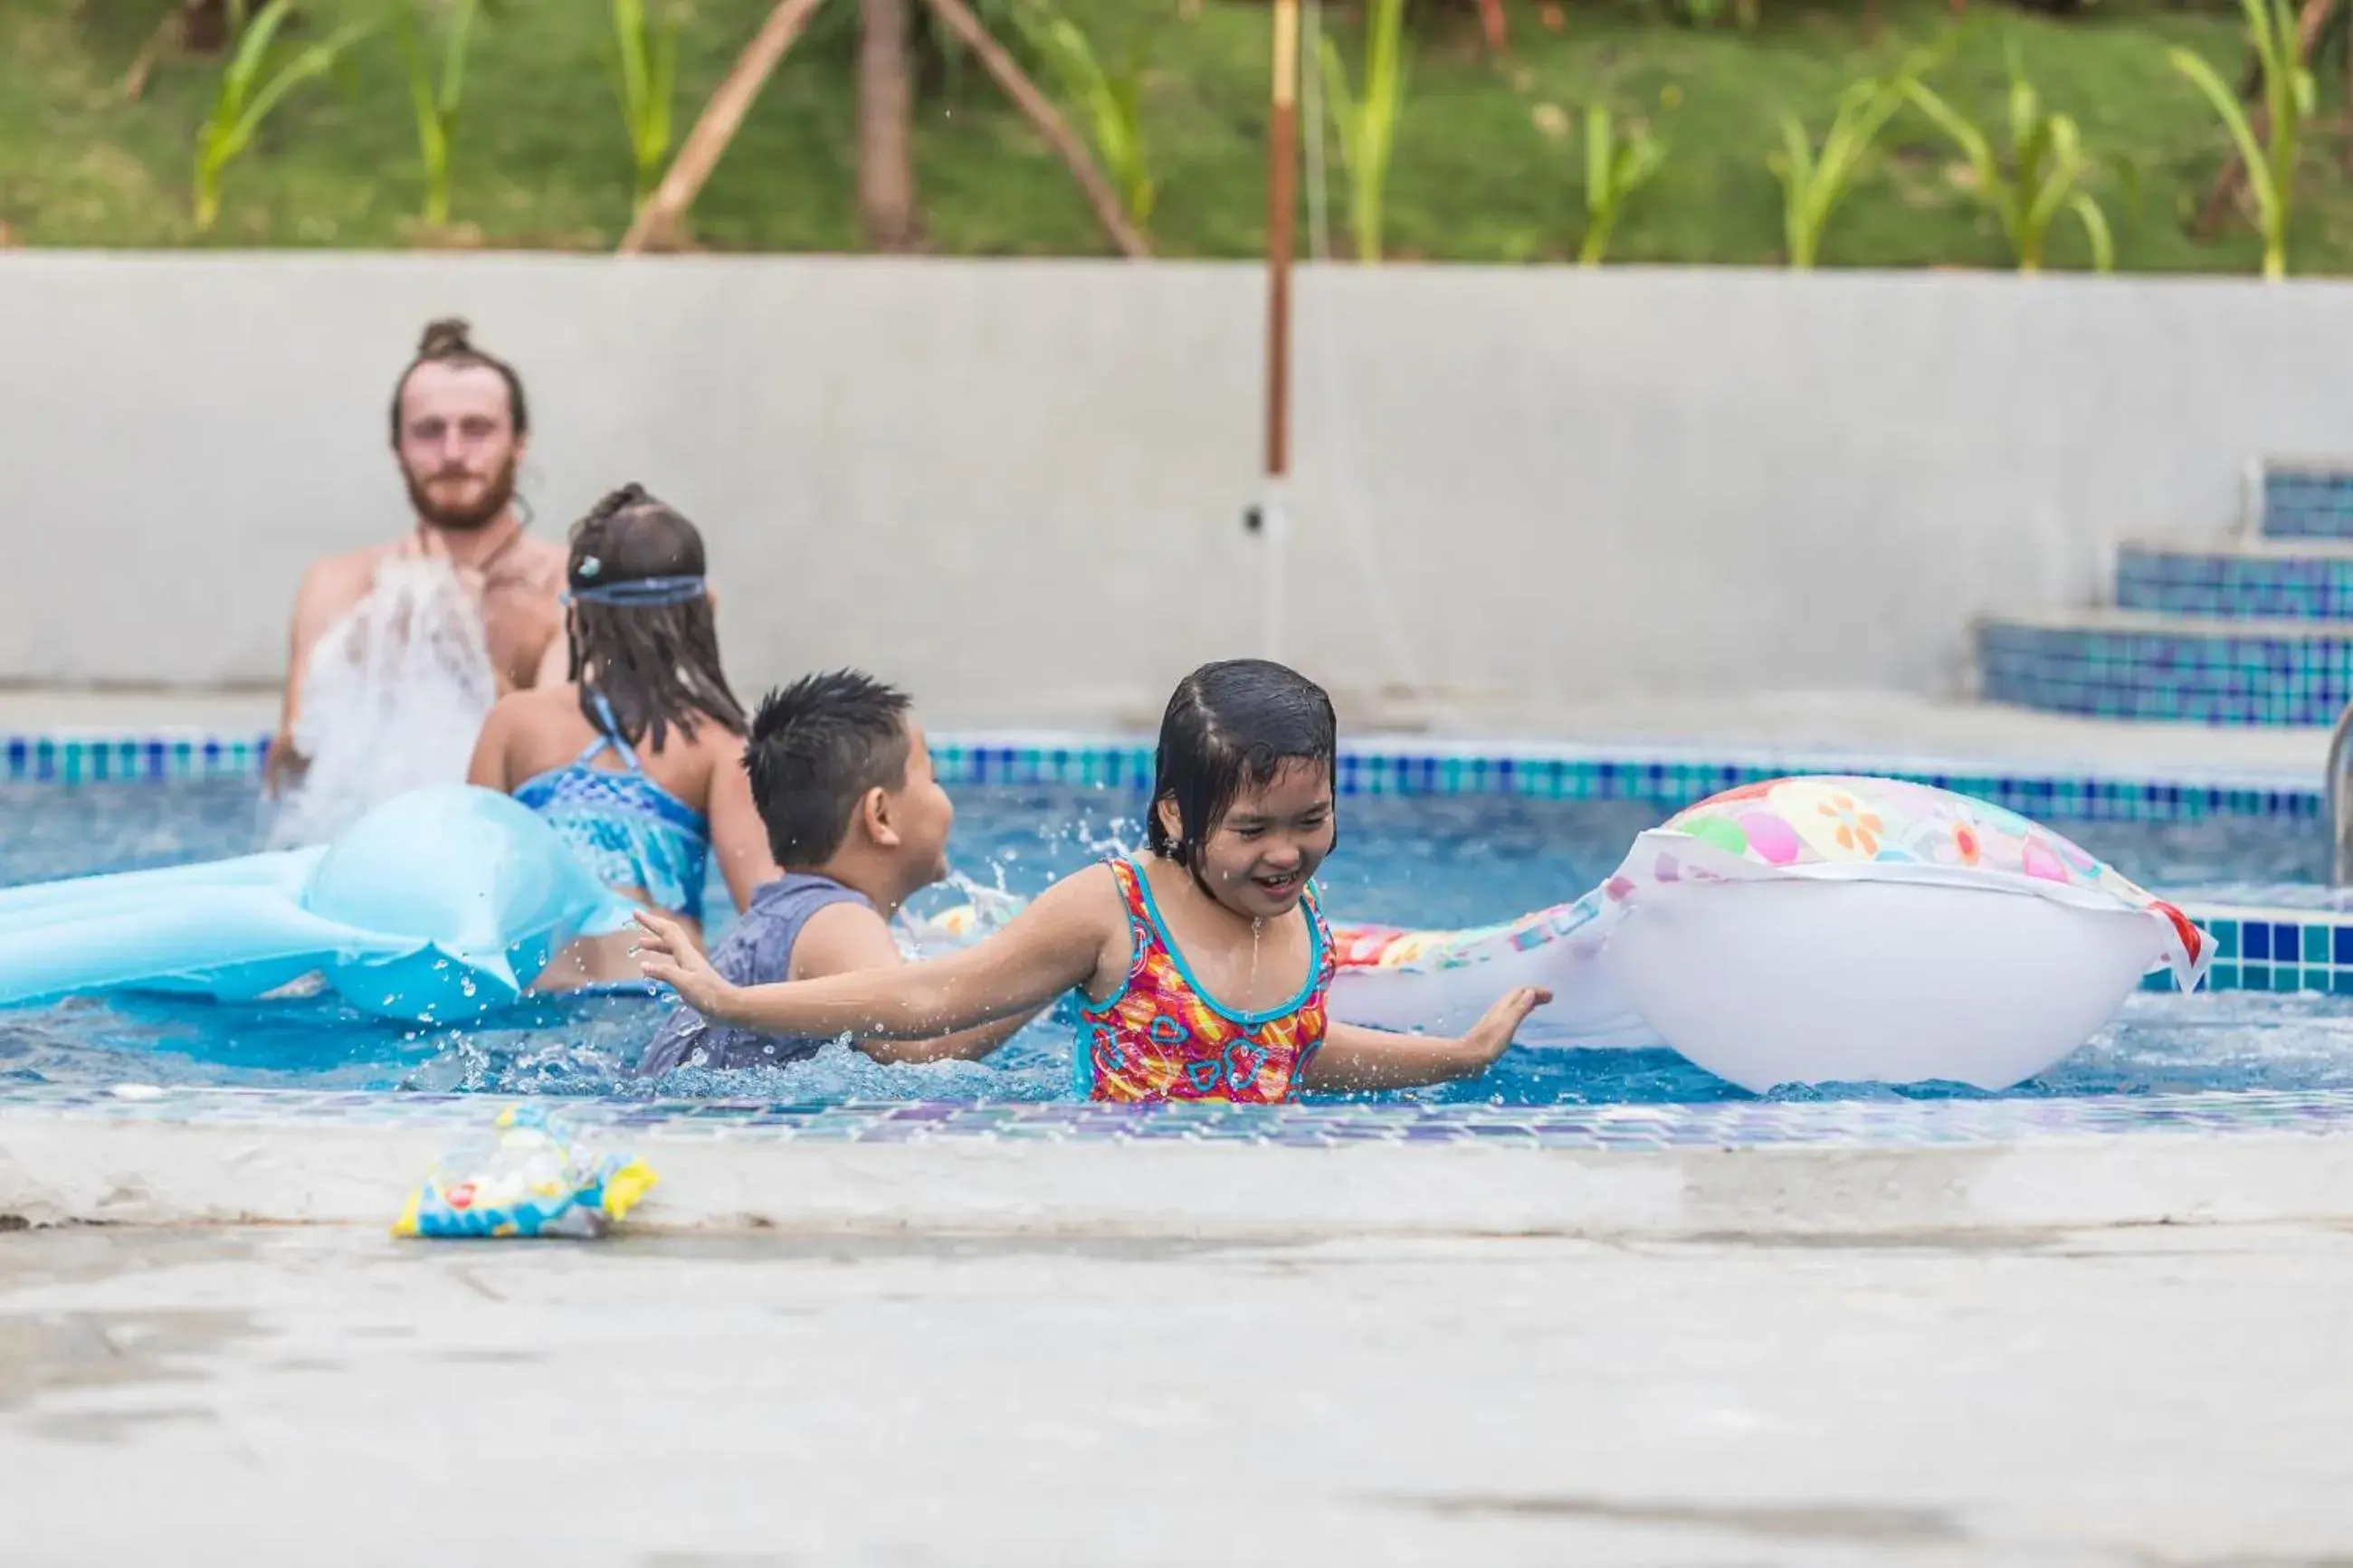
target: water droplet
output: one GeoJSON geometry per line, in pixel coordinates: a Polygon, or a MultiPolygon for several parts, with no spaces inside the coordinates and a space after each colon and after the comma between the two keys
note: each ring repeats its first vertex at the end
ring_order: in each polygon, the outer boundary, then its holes
{"type": "Polygon", "coordinates": [[[1242,1002],[1243,1011],[1253,1011],[1257,994],[1259,965],[1264,922],[1263,917],[1253,917],[1251,921],[1251,944],[1250,963],[1242,1002]]]}

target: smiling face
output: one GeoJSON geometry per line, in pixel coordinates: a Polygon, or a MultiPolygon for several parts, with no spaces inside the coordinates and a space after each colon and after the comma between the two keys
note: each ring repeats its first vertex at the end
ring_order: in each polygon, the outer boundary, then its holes
{"type": "MultiPolygon", "coordinates": [[[[1196,876],[1219,903],[1250,919],[1270,919],[1297,908],[1310,879],[1334,847],[1336,831],[1332,772],[1328,763],[1293,759],[1282,763],[1263,785],[1246,781],[1203,839],[1196,876]]],[[[1183,838],[1176,802],[1163,799],[1155,807],[1172,841],[1183,838]]]]}

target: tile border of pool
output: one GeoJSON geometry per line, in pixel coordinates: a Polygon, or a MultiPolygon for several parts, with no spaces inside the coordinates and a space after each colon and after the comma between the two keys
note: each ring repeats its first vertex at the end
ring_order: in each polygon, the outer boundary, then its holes
{"type": "MultiPolygon", "coordinates": [[[[1868,773],[1959,790],[2026,815],[2107,820],[2178,821],[2217,816],[2318,818],[2324,794],[2318,778],[2301,772],[1970,761],[1824,748],[1512,742],[1377,736],[1343,746],[1336,782],[1345,795],[1508,795],[1553,800],[1632,800],[1675,807],[1730,787],[1794,773],[1868,773]]],[[[61,729],[0,733],[0,778],[11,783],[69,783],[252,776],[259,772],[270,743],[268,734],[61,729]]],[[[944,783],[1068,785],[1142,791],[1152,777],[1150,738],[1027,731],[947,732],[934,739],[934,761],[944,783]]]]}
{"type": "MultiPolygon", "coordinates": [[[[721,1099],[702,1100],[547,1100],[601,1144],[637,1137],[823,1145],[973,1142],[994,1144],[1181,1142],[1296,1147],[1454,1145],[1579,1151],[1793,1148],[1831,1149],[1979,1146],[2153,1134],[2203,1136],[2337,1135],[2353,1132],[2353,1089],[2211,1091],[2143,1097],[1952,1100],[1747,1100],[1700,1104],[1504,1106],[1476,1103],[1356,1102],[1258,1106],[1184,1103],[1142,1106],[1060,1101],[984,1103],[856,1100],[829,1104],[721,1099]]],[[[0,1094],[0,1119],[26,1112],[99,1124],[233,1127],[483,1128],[518,1096],[183,1087],[106,1089],[82,1086],[18,1086],[0,1094]]]]}

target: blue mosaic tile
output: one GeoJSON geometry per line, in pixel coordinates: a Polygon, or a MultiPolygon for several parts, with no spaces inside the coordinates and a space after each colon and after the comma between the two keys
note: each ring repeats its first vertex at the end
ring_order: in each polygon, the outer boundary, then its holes
{"type": "MultiPolygon", "coordinates": [[[[2184,913],[2208,933],[2214,944],[2214,958],[2201,989],[2210,991],[2306,992],[2336,995],[2353,994],[2353,908],[2262,909],[2192,899],[2176,900],[2184,913]]],[[[2145,977],[2143,989],[2160,992],[2175,989],[2169,973],[2160,971],[2145,977]]]]}
{"type": "MultiPolygon", "coordinates": [[[[2300,781],[2269,784],[1978,769],[1851,755],[1651,759],[1594,753],[1573,748],[1409,750],[1387,747],[1344,751],[1335,773],[1343,795],[1423,795],[1496,793],[1561,801],[1637,801],[1669,812],[1737,785],[1799,773],[1861,773],[1900,778],[1960,791],[2031,816],[2103,820],[2177,821],[2224,816],[2317,818],[2323,805],[2318,788],[2300,781]]],[[[268,752],[268,739],[12,735],[4,740],[9,781],[72,782],[87,778],[164,780],[257,774],[268,752]]],[[[1071,739],[1050,743],[1013,744],[950,736],[934,743],[938,773],[947,785],[1024,783],[1144,792],[1153,777],[1151,747],[1133,741],[1071,739]]]]}
{"type": "MultiPolygon", "coordinates": [[[[2353,556],[2221,548],[2208,551],[2131,544],[2118,553],[2116,602],[2126,616],[2090,616],[2074,624],[1992,620],[1977,628],[1977,649],[1983,693],[1992,700],[2054,712],[2104,719],[2227,725],[2329,726],[2353,698],[2353,556]],[[2134,622],[2132,611],[2169,619],[2134,622]]],[[[2273,462],[2263,468],[2263,531],[2276,540],[2353,540],[2353,468],[2273,462]]]]}
{"type": "Polygon", "coordinates": [[[2094,718],[2221,725],[2331,726],[2353,697],[2353,626],[2337,631],[2321,625],[2294,635],[2235,627],[2226,621],[2204,628],[2187,622],[2165,627],[2112,625],[2093,618],[2077,625],[1989,619],[1977,628],[1983,693],[1991,700],[2044,710],[2094,718]]]}
{"type": "Polygon", "coordinates": [[[2202,552],[2128,545],[2118,553],[2116,601],[2119,607],[2175,615],[2269,619],[2353,619],[2353,555],[2284,556],[2223,550],[2202,552]]]}
{"type": "Polygon", "coordinates": [[[2262,531],[2274,538],[2353,539],[2353,469],[2274,463],[2265,465],[2262,479],[2262,531]]]}
{"type": "Polygon", "coordinates": [[[259,773],[270,743],[268,736],[237,739],[64,734],[16,734],[6,736],[1,751],[6,782],[110,782],[251,776],[259,773]]]}
{"type": "MultiPolygon", "coordinates": [[[[2313,992],[2329,996],[2353,995],[2353,913],[2346,910],[2246,910],[2181,900],[2181,910],[2214,939],[2214,959],[2200,991],[2313,992]]],[[[2174,990],[2173,976],[2158,970],[2140,984],[2144,990],[2174,990]]]]}

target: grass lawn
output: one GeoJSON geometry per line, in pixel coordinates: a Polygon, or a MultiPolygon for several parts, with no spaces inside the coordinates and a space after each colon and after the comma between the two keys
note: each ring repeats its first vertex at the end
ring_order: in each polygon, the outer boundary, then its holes
{"type": "MultiPolygon", "coordinates": [[[[631,167],[603,55],[609,26],[602,0],[512,0],[480,28],[459,137],[451,231],[420,231],[421,184],[405,76],[387,35],[362,46],[342,82],[301,87],[228,174],[221,223],[201,237],[189,220],[190,153],[220,62],[166,54],[135,102],[121,85],[168,0],[5,0],[0,16],[0,226],[27,245],[609,247],[631,216],[631,167]]],[[[1780,190],[1763,163],[1788,111],[1820,133],[1843,85],[1938,33],[1947,6],[1889,0],[1875,39],[1851,12],[1774,4],[1756,30],[1683,28],[1646,8],[1586,0],[1555,8],[1513,0],[1511,52],[1493,59],[1468,22],[1421,20],[1388,195],[1388,247],[1392,256],[1531,263],[1573,256],[1582,226],[1581,115],[1595,100],[1644,119],[1671,147],[1668,163],[1621,216],[1612,260],[1770,264],[1781,257],[1780,190]]],[[[2168,44],[2189,46],[2234,79],[2242,57],[2236,13],[2106,0],[2079,22],[2049,19],[1978,2],[1957,53],[1933,80],[1990,126],[2002,117],[2005,39],[2015,39],[2044,99],[2078,118],[2092,153],[2137,166],[2137,204],[2116,179],[2101,182],[2122,269],[2252,271],[2260,247],[2242,222],[2209,246],[2188,237],[2185,219],[2218,170],[2226,141],[2208,108],[2163,59],[2168,44]]],[[[1264,0],[1060,0],[1112,61],[1135,27],[1155,29],[1145,121],[1162,194],[1151,234],[1163,255],[1234,257],[1261,249],[1267,29],[1264,0]]],[[[854,190],[854,0],[829,0],[818,29],[780,68],[691,216],[696,242],[718,250],[848,251],[860,247],[854,190]]],[[[973,66],[919,101],[918,179],[930,248],[965,254],[1099,253],[1108,248],[1064,171],[973,66]]],[[[1955,153],[1932,125],[1907,110],[1828,228],[1828,264],[2006,266],[2000,233],[1972,201],[1955,153]]],[[[2304,160],[2292,271],[2353,273],[2353,177],[2348,174],[2342,67],[2327,67],[2304,160]]],[[[768,0],[682,0],[679,134],[768,7],[768,0]]],[[[2089,253],[2071,219],[2054,228],[2052,265],[2083,266],[2089,253]]],[[[308,0],[312,33],[375,0],[308,0]]],[[[1357,54],[1356,6],[1330,5],[1353,71],[1357,54]]]]}

